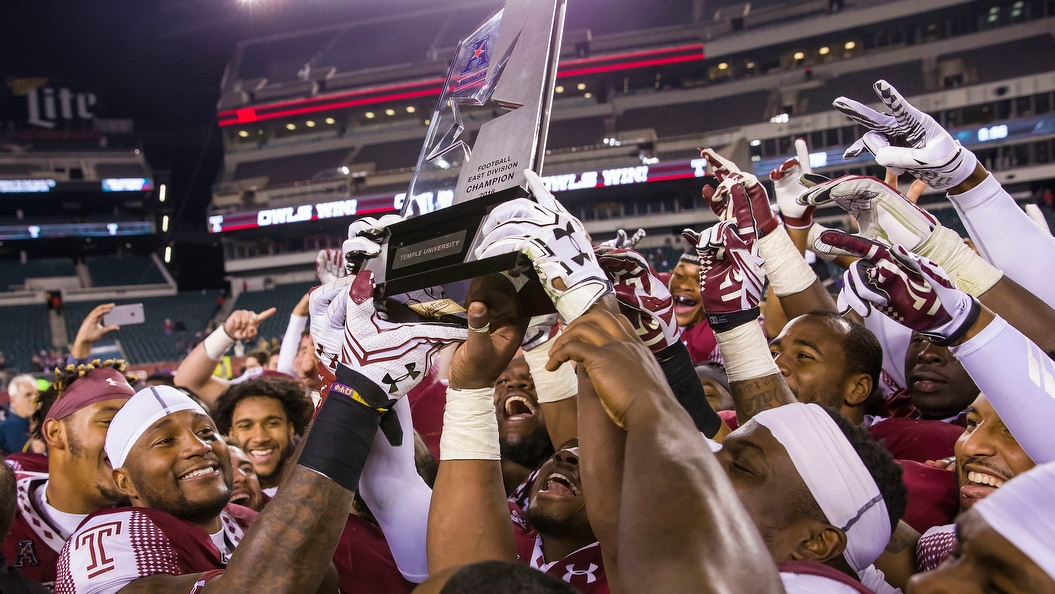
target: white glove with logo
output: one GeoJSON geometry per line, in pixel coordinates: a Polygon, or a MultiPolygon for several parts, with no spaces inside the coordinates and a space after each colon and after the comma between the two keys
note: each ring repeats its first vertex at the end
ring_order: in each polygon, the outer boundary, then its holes
{"type": "Polygon", "coordinates": [[[387,227],[403,220],[399,215],[389,214],[377,219],[370,217],[364,217],[353,222],[349,225],[348,236],[343,245],[342,250],[348,274],[357,272],[365,259],[376,256],[380,253],[381,245],[387,227]]]}
{"type": "Polygon", "coordinates": [[[907,171],[936,190],[946,190],[960,184],[974,172],[978,163],[974,154],[963,147],[930,116],[908,103],[894,87],[884,80],[879,80],[873,86],[874,90],[891,113],[880,113],[863,104],[845,97],[839,97],[832,103],[838,110],[870,130],[845,151],[844,158],[854,159],[866,150],[873,154],[877,163],[898,174],[907,171]]]}
{"type": "Polygon", "coordinates": [[[481,224],[482,244],[474,251],[478,259],[517,251],[528,256],[547,294],[566,323],[576,319],[598,300],[613,291],[612,286],[599,266],[585,230],[580,221],[568,212],[545,187],[542,181],[534,172],[527,170],[525,174],[529,190],[536,201],[522,198],[504,203],[495,208],[481,224]]]}
{"type": "Polygon", "coordinates": [[[812,172],[809,162],[808,150],[805,140],[798,138],[795,142],[796,157],[789,158],[777,168],[770,172],[769,176],[774,185],[776,201],[782,218],[786,227],[796,229],[807,229],[811,226],[813,213],[815,206],[807,204],[800,204],[796,199],[806,190],[800,181],[801,176],[812,172]]]}

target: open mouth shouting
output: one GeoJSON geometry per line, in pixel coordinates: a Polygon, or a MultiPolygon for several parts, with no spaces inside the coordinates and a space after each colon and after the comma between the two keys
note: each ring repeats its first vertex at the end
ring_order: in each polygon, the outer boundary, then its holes
{"type": "Polygon", "coordinates": [[[581,489],[578,484],[578,480],[573,473],[566,473],[556,469],[545,477],[543,484],[536,495],[539,497],[543,497],[551,499],[573,499],[579,496],[581,489]]]}

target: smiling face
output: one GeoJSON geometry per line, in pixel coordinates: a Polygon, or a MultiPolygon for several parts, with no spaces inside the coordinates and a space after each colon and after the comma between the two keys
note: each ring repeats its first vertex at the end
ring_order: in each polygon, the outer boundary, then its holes
{"type": "Polygon", "coordinates": [[[579,536],[592,535],[586,512],[586,503],[580,480],[578,439],[572,439],[565,443],[541,466],[538,475],[531,488],[528,504],[525,514],[527,521],[543,535],[579,536]]]}
{"type": "Polygon", "coordinates": [[[232,490],[230,502],[247,507],[259,512],[263,506],[263,496],[258,477],[251,462],[245,452],[235,446],[229,446],[228,449],[230,454],[232,470],[232,490]]]}
{"type": "Polygon", "coordinates": [[[134,506],[157,509],[199,525],[214,524],[219,513],[229,500],[232,488],[231,461],[227,446],[220,437],[211,418],[194,410],[183,410],[164,417],[155,423],[139,437],[131,449],[123,467],[114,471],[115,482],[122,491],[129,496],[134,506]]]}
{"type": "Polygon", "coordinates": [[[1028,556],[1016,547],[992,527],[976,512],[970,510],[960,516],[957,522],[957,542],[948,559],[932,571],[915,575],[909,581],[906,588],[908,594],[1055,594],[1055,581],[1028,556]]]}
{"type": "Polygon", "coordinates": [[[967,424],[964,433],[957,439],[954,449],[956,460],[957,483],[959,487],[961,511],[965,511],[1003,485],[1008,480],[1034,467],[1035,463],[1031,460],[1005,425],[984,395],[979,395],[967,409],[967,424]]]}
{"type": "Polygon", "coordinates": [[[958,415],[978,396],[979,390],[962,365],[952,355],[948,348],[935,345],[918,333],[914,333],[910,341],[906,354],[905,366],[907,389],[913,403],[919,410],[923,419],[943,419],[958,415]]]}
{"type": "Polygon", "coordinates": [[[240,399],[233,409],[229,436],[248,456],[264,486],[276,486],[285,460],[291,451],[291,445],[294,433],[294,425],[288,418],[280,400],[266,396],[252,396],[240,399]]]}
{"type": "MultiPolygon", "coordinates": [[[[128,399],[116,398],[94,403],[66,416],[62,420],[48,419],[44,421],[44,434],[49,443],[49,472],[62,476],[71,483],[80,486],[76,493],[82,501],[78,509],[61,509],[69,513],[87,513],[103,507],[108,507],[126,501],[127,497],[117,489],[104,449],[106,433],[114,416],[128,399]]],[[[64,496],[63,500],[70,500],[64,496]]]]}
{"type": "Polygon", "coordinates": [[[679,327],[686,328],[704,319],[705,315],[702,305],[702,299],[700,293],[699,265],[680,260],[669,277],[668,288],[673,298],[675,316],[679,327]]]}

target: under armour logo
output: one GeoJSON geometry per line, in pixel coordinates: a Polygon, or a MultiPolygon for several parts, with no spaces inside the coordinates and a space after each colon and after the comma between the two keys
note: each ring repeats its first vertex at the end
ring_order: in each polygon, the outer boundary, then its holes
{"type": "Polygon", "coordinates": [[[391,374],[386,373],[382,380],[382,381],[390,386],[388,391],[390,394],[398,391],[397,384],[400,382],[409,378],[414,379],[421,375],[421,371],[415,371],[416,365],[415,363],[408,363],[404,365],[408,373],[396,378],[392,378],[391,374]]]}
{"type": "Polygon", "coordinates": [[[107,377],[105,381],[106,381],[106,383],[113,387],[119,387],[119,384],[112,378],[107,377]]]}
{"type": "Polygon", "coordinates": [[[595,573],[598,568],[597,564],[590,563],[586,569],[576,569],[574,564],[566,565],[566,573],[561,579],[570,585],[572,578],[585,576],[587,584],[597,581],[595,573]]]}
{"type": "Polygon", "coordinates": [[[569,237],[573,235],[575,231],[575,229],[571,221],[569,221],[564,229],[557,227],[554,228],[553,232],[555,240],[558,240],[565,237],[569,237]]]}

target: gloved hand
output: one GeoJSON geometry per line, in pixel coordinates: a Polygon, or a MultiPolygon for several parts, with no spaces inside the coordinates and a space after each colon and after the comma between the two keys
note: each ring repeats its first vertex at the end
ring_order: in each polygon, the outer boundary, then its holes
{"type": "Polygon", "coordinates": [[[521,347],[523,351],[528,352],[545,343],[556,334],[559,329],[557,313],[532,316],[529,320],[521,347]]]}
{"type": "Polygon", "coordinates": [[[599,256],[598,261],[612,283],[622,314],[629,320],[635,331],[655,355],[679,341],[680,334],[674,312],[672,295],[639,252],[623,249],[612,249],[599,256]]]}
{"type": "Polygon", "coordinates": [[[399,215],[389,214],[377,219],[370,217],[364,217],[352,222],[349,226],[348,237],[343,244],[342,251],[344,258],[347,273],[357,273],[364,260],[379,254],[387,227],[403,220],[399,215]]]}
{"type": "Polygon", "coordinates": [[[715,332],[727,331],[743,324],[757,320],[763,291],[765,275],[761,265],[765,262],[758,254],[753,236],[741,234],[736,224],[729,221],[723,221],[700,233],[687,228],[683,233],[683,237],[694,245],[700,257],[700,284],[704,309],[707,313],[709,323],[715,332]]]}
{"type": "MultiPolygon", "coordinates": [[[[718,217],[724,220],[734,220],[727,212],[727,204],[730,192],[734,185],[742,185],[748,198],[752,216],[756,226],[753,232],[760,239],[780,226],[780,220],[773,213],[766,190],[753,174],[741,171],[736,164],[718,154],[711,148],[701,151],[701,156],[707,160],[712,173],[719,182],[719,188],[703,187],[703,196],[718,217]]],[[[741,233],[745,232],[741,225],[741,233]]]]}
{"type": "Polygon", "coordinates": [[[844,273],[844,289],[840,299],[840,309],[852,309],[862,316],[867,316],[873,307],[904,326],[918,331],[936,344],[946,346],[961,338],[977,319],[980,309],[978,301],[955,287],[943,270],[936,264],[909,251],[900,245],[889,248],[882,244],[838,231],[824,231],[820,237],[824,243],[855,254],[862,257],[844,273]]]}
{"type": "Polygon", "coordinates": [[[315,265],[317,277],[321,283],[325,284],[342,277],[346,276],[348,272],[341,250],[335,249],[324,249],[319,251],[317,256],[315,265]]]}
{"type": "Polygon", "coordinates": [[[639,228],[632,236],[628,236],[626,230],[622,229],[618,229],[616,238],[611,239],[601,243],[595,247],[595,251],[599,255],[604,251],[611,248],[628,249],[632,249],[647,235],[644,229],[639,228]]]}
{"type": "MultiPolygon", "coordinates": [[[[798,198],[799,203],[818,206],[833,201],[857,220],[861,236],[890,245],[903,245],[913,250],[926,240],[940,223],[931,214],[909,201],[895,189],[872,177],[850,175],[830,180],[816,174],[803,177],[803,184],[816,184],[798,198]]],[[[817,245],[819,249],[823,252],[823,245],[817,245]]]]}
{"type": "Polygon", "coordinates": [[[811,204],[800,204],[796,199],[806,191],[800,180],[801,175],[813,173],[809,161],[808,149],[804,139],[798,138],[795,143],[796,156],[788,159],[777,168],[771,171],[769,176],[774,185],[776,201],[782,218],[786,227],[796,229],[807,229],[811,226],[813,214],[816,206],[811,204]]]}
{"type": "MultiPolygon", "coordinates": [[[[382,414],[388,411],[396,400],[406,395],[428,372],[433,355],[444,345],[465,340],[467,330],[453,325],[432,323],[397,324],[381,319],[374,305],[374,281],[372,272],[364,271],[353,276],[348,276],[317,288],[311,294],[312,321],[311,328],[321,365],[332,377],[328,393],[338,392],[382,414]],[[340,351],[333,352],[340,337],[340,351]]],[[[390,441],[397,446],[401,437],[388,434],[390,441]]]]}
{"type": "Polygon", "coordinates": [[[570,323],[601,298],[612,292],[612,286],[599,266],[582,224],[557,201],[534,172],[527,170],[525,174],[529,190],[536,201],[522,198],[504,203],[495,208],[481,224],[480,234],[483,239],[475,252],[477,259],[518,251],[528,256],[547,294],[566,323],[570,323]]]}
{"type": "Polygon", "coordinates": [[[908,103],[894,87],[884,80],[879,80],[872,86],[890,113],[880,113],[852,99],[840,96],[832,103],[837,109],[870,130],[845,151],[844,158],[854,159],[866,150],[873,154],[877,163],[899,174],[907,171],[936,190],[947,190],[966,180],[975,170],[978,163],[974,154],[962,146],[930,116],[908,103]]]}

